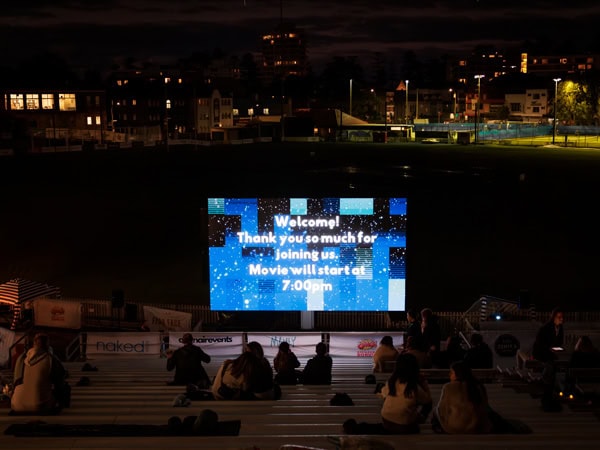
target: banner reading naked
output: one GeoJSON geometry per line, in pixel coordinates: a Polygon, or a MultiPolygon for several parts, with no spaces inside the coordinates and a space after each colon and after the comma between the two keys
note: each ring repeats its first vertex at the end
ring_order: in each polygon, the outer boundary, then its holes
{"type": "Polygon", "coordinates": [[[377,347],[383,336],[387,335],[392,336],[396,348],[400,348],[403,344],[403,333],[375,332],[376,333],[362,332],[341,332],[339,333],[330,333],[330,339],[329,352],[332,357],[340,356],[349,357],[372,358],[377,347]]]}
{"type": "Polygon", "coordinates": [[[108,333],[94,332],[87,332],[86,355],[159,355],[161,347],[161,334],[156,332],[112,332],[108,333]]]}

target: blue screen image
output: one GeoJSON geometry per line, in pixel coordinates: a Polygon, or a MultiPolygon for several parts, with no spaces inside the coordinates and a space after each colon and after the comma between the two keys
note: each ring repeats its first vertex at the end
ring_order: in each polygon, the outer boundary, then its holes
{"type": "Polygon", "coordinates": [[[208,198],[208,221],[210,305],[212,310],[229,311],[405,311],[407,198],[336,198],[324,197],[320,198],[208,198]]]}

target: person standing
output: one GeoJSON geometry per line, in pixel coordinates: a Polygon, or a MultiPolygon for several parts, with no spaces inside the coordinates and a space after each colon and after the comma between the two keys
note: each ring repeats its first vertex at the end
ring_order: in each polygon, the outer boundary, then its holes
{"type": "Polygon", "coordinates": [[[556,382],[556,366],[557,354],[563,350],[564,340],[564,313],[561,308],[557,307],[553,309],[549,321],[540,327],[535,339],[532,350],[532,356],[543,364],[542,381],[543,385],[542,408],[544,411],[551,412],[560,411],[562,408],[558,400],[554,398],[554,390],[556,382]]]}
{"type": "Polygon", "coordinates": [[[167,352],[167,371],[175,370],[174,380],[168,383],[171,385],[182,385],[193,384],[201,388],[206,388],[210,386],[210,381],[202,363],[210,363],[211,357],[207,354],[199,347],[193,344],[193,336],[187,332],[182,338],[183,346],[172,352],[167,352]]]}
{"type": "Polygon", "coordinates": [[[415,345],[422,346],[423,339],[420,320],[419,322],[417,313],[414,310],[410,309],[406,312],[406,316],[408,324],[406,330],[404,334],[404,343],[406,343],[409,337],[412,337],[415,345]]]}
{"type": "Polygon", "coordinates": [[[424,308],[421,312],[421,329],[423,349],[429,353],[433,366],[437,366],[440,358],[441,334],[441,330],[437,316],[433,312],[430,308],[424,308]]]}

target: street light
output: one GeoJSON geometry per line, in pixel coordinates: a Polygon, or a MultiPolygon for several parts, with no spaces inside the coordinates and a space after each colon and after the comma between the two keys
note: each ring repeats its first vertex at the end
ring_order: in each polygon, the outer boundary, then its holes
{"type": "Polygon", "coordinates": [[[350,79],[349,82],[349,115],[352,115],[352,107],[353,93],[352,82],[353,84],[353,79],[350,79]]]}
{"type": "Polygon", "coordinates": [[[409,79],[405,80],[406,88],[406,93],[405,91],[406,96],[405,101],[405,114],[406,122],[408,125],[409,115],[408,107],[409,105],[408,101],[408,97],[409,79]]]}
{"type": "Polygon", "coordinates": [[[555,82],[554,105],[553,118],[553,134],[552,143],[554,146],[555,142],[556,134],[557,126],[556,128],[557,106],[557,88],[558,84],[561,80],[561,78],[556,78],[552,80],[555,82]]]}
{"type": "Polygon", "coordinates": [[[478,85],[477,98],[476,109],[475,130],[475,142],[477,145],[478,141],[478,127],[479,123],[480,105],[480,97],[481,83],[481,79],[485,77],[485,75],[475,75],[474,78],[477,79],[478,85]]]}

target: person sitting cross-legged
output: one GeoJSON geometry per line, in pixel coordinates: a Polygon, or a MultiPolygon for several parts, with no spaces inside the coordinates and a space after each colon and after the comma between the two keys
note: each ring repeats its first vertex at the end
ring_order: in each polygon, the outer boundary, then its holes
{"type": "Polygon", "coordinates": [[[34,336],[33,346],[25,355],[18,360],[15,369],[15,389],[11,399],[11,408],[13,413],[53,414],[59,411],[61,407],[61,397],[60,389],[65,385],[66,372],[61,362],[51,353],[48,336],[40,332],[34,336]]]}
{"type": "Polygon", "coordinates": [[[332,380],[332,358],[326,354],[327,350],[325,343],[319,342],[316,346],[316,356],[308,360],[302,374],[302,380],[303,384],[312,385],[330,385],[332,380]]]}

